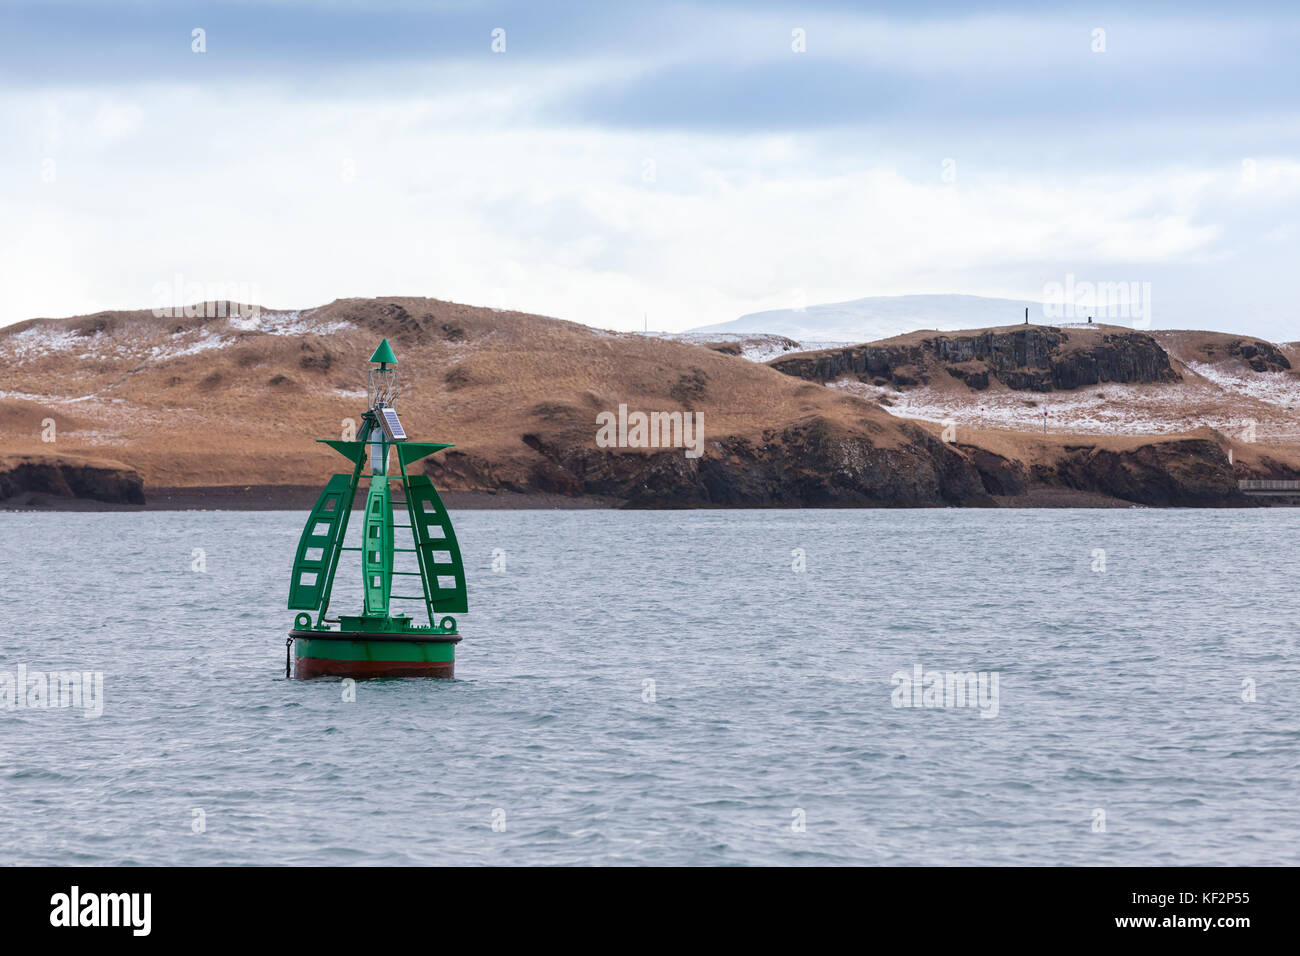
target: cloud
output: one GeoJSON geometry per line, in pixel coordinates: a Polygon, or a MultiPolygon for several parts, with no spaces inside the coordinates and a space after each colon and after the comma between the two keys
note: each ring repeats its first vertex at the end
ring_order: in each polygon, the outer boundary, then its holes
{"type": "Polygon", "coordinates": [[[790,50],[791,15],[780,5],[574,6],[556,14],[517,4],[281,4],[129,5],[112,17],[92,5],[9,6],[0,105],[3,300],[0,321],[149,304],[152,286],[179,273],[195,281],[255,284],[269,306],[305,306],[348,295],[413,294],[542,312],[609,327],[679,329],[791,304],[914,292],[966,292],[1032,298],[1068,272],[1097,281],[1155,280],[1163,317],[1189,324],[1242,308],[1286,316],[1291,297],[1267,276],[1287,273],[1296,253],[1296,78],[1290,62],[1297,21],[1244,4],[1231,22],[1173,13],[1138,20],[1101,6],[1109,49],[1092,55],[1087,43],[1096,18],[1044,17],[1021,3],[979,18],[939,3],[866,15],[832,4],[801,10],[809,52],[790,50]],[[189,30],[201,21],[209,31],[209,53],[189,53],[189,30]],[[505,24],[508,53],[490,53],[490,29],[505,24]]]}

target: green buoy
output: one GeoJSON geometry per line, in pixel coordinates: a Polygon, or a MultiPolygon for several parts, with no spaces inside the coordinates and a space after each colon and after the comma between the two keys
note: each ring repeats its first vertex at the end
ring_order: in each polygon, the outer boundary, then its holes
{"type": "Polygon", "coordinates": [[[352,472],[332,475],[318,499],[298,543],[287,608],[300,611],[289,635],[294,677],[454,677],[454,646],[461,640],[453,614],[468,612],[463,564],[452,524],[438,493],[428,475],[408,474],[408,465],[452,445],[409,441],[395,409],[398,387],[395,355],[386,338],[373,353],[368,378],[368,405],[356,441],[321,440],[353,463],[352,472]],[[359,614],[326,617],[341,553],[358,552],[361,558],[363,605],[359,614]],[[368,462],[368,488],[359,545],[345,546],[352,503],[368,462]],[[394,601],[420,601],[425,607],[428,623],[418,623],[408,615],[391,611],[394,601]],[[393,594],[394,579],[413,585],[418,578],[421,594],[393,594]],[[395,457],[397,472],[390,471],[395,457]]]}

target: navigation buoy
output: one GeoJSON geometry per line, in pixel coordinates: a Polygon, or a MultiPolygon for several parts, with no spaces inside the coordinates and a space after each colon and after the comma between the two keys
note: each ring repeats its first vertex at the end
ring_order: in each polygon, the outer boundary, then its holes
{"type": "Polygon", "coordinates": [[[353,470],[331,476],[310,514],[296,552],[287,608],[299,611],[286,644],[286,673],[289,677],[289,650],[293,651],[293,675],[298,678],[333,676],[357,678],[404,677],[454,677],[454,646],[461,640],[453,614],[468,612],[463,564],[452,524],[438,493],[428,475],[408,473],[408,465],[453,445],[409,441],[395,409],[398,393],[396,356],[385,338],[371,357],[368,378],[368,405],[356,441],[321,440],[353,463],[353,470]],[[341,555],[359,553],[364,603],[360,614],[326,617],[341,555]],[[367,497],[357,545],[344,545],[353,502],[367,462],[369,466],[367,497]],[[389,610],[393,601],[421,601],[426,608],[427,624],[416,623],[409,615],[389,610]],[[421,585],[421,594],[392,594],[393,578],[421,585]],[[395,547],[398,530],[406,531],[412,547],[395,547]],[[407,521],[395,524],[394,507],[407,521]],[[397,473],[389,472],[395,457],[397,473]]]}

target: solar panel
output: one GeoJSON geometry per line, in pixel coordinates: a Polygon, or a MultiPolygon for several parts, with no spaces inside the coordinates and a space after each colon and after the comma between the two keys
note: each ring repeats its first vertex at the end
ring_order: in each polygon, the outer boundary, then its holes
{"type": "Polygon", "coordinates": [[[407,436],[395,410],[388,407],[383,407],[378,410],[382,427],[388,438],[394,441],[407,441],[407,436]]]}

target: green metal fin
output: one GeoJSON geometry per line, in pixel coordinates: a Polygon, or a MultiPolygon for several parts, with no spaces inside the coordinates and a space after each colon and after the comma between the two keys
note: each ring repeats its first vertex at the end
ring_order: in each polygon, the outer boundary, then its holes
{"type": "Polygon", "coordinates": [[[448,614],[468,612],[465,577],[462,558],[450,519],[430,478],[424,475],[406,476],[407,504],[428,587],[428,593],[433,612],[448,614]]]}
{"type": "Polygon", "coordinates": [[[344,524],[341,519],[349,510],[351,505],[350,494],[352,475],[336,474],[331,477],[312,510],[301,537],[294,562],[288,602],[289,609],[313,611],[319,609],[323,600],[326,572],[333,552],[339,543],[340,531],[344,524]],[[307,556],[314,550],[316,557],[307,556]]]}
{"type": "Polygon", "coordinates": [[[384,363],[397,364],[397,359],[386,337],[384,338],[371,357],[369,361],[372,363],[384,363]]]}
{"type": "Polygon", "coordinates": [[[403,466],[408,465],[440,450],[455,446],[444,443],[425,443],[406,442],[395,445],[403,466]]]}
{"type": "Polygon", "coordinates": [[[320,443],[326,444],[346,457],[355,464],[363,460],[366,454],[367,443],[360,441],[316,440],[320,443]]]}

